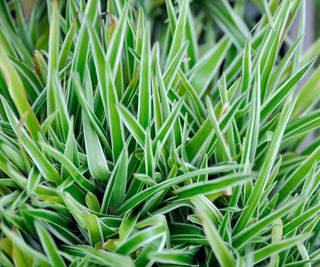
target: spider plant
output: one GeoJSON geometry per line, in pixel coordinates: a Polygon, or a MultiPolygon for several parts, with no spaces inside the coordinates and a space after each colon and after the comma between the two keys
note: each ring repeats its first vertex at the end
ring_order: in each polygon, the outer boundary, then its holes
{"type": "Polygon", "coordinates": [[[0,260],[2,266],[252,266],[312,266],[320,263],[320,139],[316,131],[320,125],[320,110],[317,105],[320,94],[320,71],[315,62],[320,50],[319,40],[304,53],[303,47],[306,10],[304,0],[258,0],[250,2],[258,16],[248,17],[246,1],[209,0],[149,1],[100,0],[34,1],[26,8],[27,2],[0,0],[0,260]],[[295,19],[298,25],[296,38],[290,37],[288,33],[295,19]]]}

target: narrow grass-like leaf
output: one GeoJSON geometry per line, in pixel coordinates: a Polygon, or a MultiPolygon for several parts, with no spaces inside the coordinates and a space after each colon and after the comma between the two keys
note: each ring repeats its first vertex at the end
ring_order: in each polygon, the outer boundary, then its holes
{"type": "Polygon", "coordinates": [[[59,54],[59,58],[58,63],[59,61],[58,67],[59,65],[59,70],[64,68],[66,64],[68,57],[70,51],[73,43],[74,34],[75,32],[78,20],[78,17],[76,17],[73,22],[65,38],[60,50],[59,54]]]}
{"type": "Polygon", "coordinates": [[[216,180],[195,183],[180,188],[174,191],[176,192],[178,198],[189,198],[198,195],[209,195],[222,192],[226,190],[231,186],[233,186],[245,181],[250,176],[245,174],[239,174],[235,175],[232,175],[215,179],[216,180]]]}
{"type": "Polygon", "coordinates": [[[118,107],[118,111],[120,112],[120,116],[126,126],[130,131],[133,136],[142,148],[143,146],[144,148],[145,138],[145,132],[143,128],[139,123],[133,116],[124,106],[120,104],[118,107]]]}
{"type": "Polygon", "coordinates": [[[149,27],[145,27],[145,31],[143,37],[142,54],[141,58],[140,75],[139,92],[138,115],[138,120],[141,125],[145,130],[148,125],[149,120],[151,113],[150,106],[151,101],[150,96],[151,95],[150,88],[150,57],[149,59],[150,51],[150,38],[149,27]]]}
{"type": "Polygon", "coordinates": [[[258,143],[259,134],[260,114],[260,103],[261,99],[260,94],[260,68],[258,64],[256,80],[251,92],[251,99],[248,126],[246,133],[246,142],[243,151],[242,158],[242,163],[247,164],[253,165],[256,151],[258,143]]]}
{"type": "Polygon", "coordinates": [[[107,213],[109,209],[112,211],[119,207],[122,203],[124,199],[126,190],[127,174],[127,152],[125,147],[118,159],[116,164],[111,174],[106,190],[105,190],[101,208],[101,213],[107,213]]]}
{"type": "Polygon", "coordinates": [[[103,242],[103,235],[101,230],[100,223],[97,216],[93,214],[87,213],[84,214],[84,219],[86,226],[87,231],[88,231],[91,244],[93,246],[98,243],[101,242],[103,242]]]}
{"type": "Polygon", "coordinates": [[[166,63],[167,66],[171,63],[173,59],[176,55],[184,42],[185,35],[185,31],[187,19],[189,4],[189,0],[182,0],[181,2],[180,13],[175,27],[171,45],[169,54],[168,55],[166,63]]]}
{"type": "Polygon", "coordinates": [[[227,247],[220,235],[217,229],[212,222],[205,211],[203,206],[201,205],[200,205],[196,207],[199,213],[203,226],[205,234],[209,244],[218,260],[221,266],[234,266],[235,264],[235,260],[229,249],[227,247]]]}
{"type": "Polygon", "coordinates": [[[253,263],[258,263],[274,254],[282,251],[291,247],[308,238],[310,236],[306,235],[300,235],[298,236],[274,243],[261,249],[254,252],[245,256],[249,259],[251,258],[253,259],[253,263]]]}
{"type": "Polygon", "coordinates": [[[3,99],[2,98],[2,102],[6,111],[7,116],[8,116],[11,123],[17,132],[17,134],[19,134],[24,147],[28,153],[31,158],[32,158],[39,170],[45,178],[58,184],[59,184],[60,180],[59,174],[53,166],[48,160],[42,153],[38,146],[35,143],[27,134],[23,129],[19,129],[19,123],[10,109],[7,102],[3,99]]]}
{"type": "Polygon", "coordinates": [[[117,253],[121,254],[126,255],[130,254],[145,244],[152,242],[159,238],[163,238],[165,237],[166,229],[162,226],[164,225],[155,225],[157,226],[150,227],[136,233],[129,238],[126,242],[120,243],[118,248],[116,250],[117,253]]]}
{"type": "Polygon", "coordinates": [[[52,238],[44,226],[39,222],[38,221],[35,225],[43,247],[50,260],[52,265],[54,266],[63,267],[61,266],[66,266],[60,255],[54,242],[52,238]]]}
{"type": "Polygon", "coordinates": [[[271,95],[269,97],[263,104],[261,108],[261,119],[262,121],[266,119],[271,113],[285,98],[292,90],[296,85],[299,80],[305,75],[314,63],[314,59],[313,61],[309,62],[299,70],[288,80],[276,91],[271,95]]]}
{"type": "Polygon", "coordinates": [[[311,154],[310,154],[308,158],[304,161],[301,164],[286,180],[284,184],[279,187],[279,197],[278,202],[282,201],[284,198],[302,182],[302,177],[303,177],[305,173],[306,175],[312,166],[315,162],[319,162],[320,158],[320,147],[319,147],[311,154]]]}
{"type": "Polygon", "coordinates": [[[87,158],[89,170],[91,174],[94,178],[103,180],[107,179],[110,173],[107,162],[105,158],[103,150],[98,137],[92,126],[89,121],[87,114],[83,113],[82,114],[83,128],[84,132],[84,136],[86,147],[87,158]]]}
{"type": "Polygon", "coordinates": [[[90,192],[94,192],[95,188],[93,184],[82,175],[78,169],[74,166],[70,160],[66,158],[63,154],[52,147],[44,143],[42,143],[42,148],[53,157],[60,162],[73,178],[83,190],[90,192]]]}
{"type": "Polygon", "coordinates": [[[53,4],[51,16],[50,26],[49,47],[49,54],[48,71],[47,82],[48,86],[47,93],[47,101],[48,105],[47,106],[48,111],[47,109],[48,114],[49,114],[53,113],[56,109],[56,104],[55,100],[56,100],[55,94],[54,83],[54,73],[55,71],[58,67],[58,62],[59,40],[59,18],[58,1],[54,1],[53,4]]]}
{"type": "MultiPolygon", "coordinates": [[[[282,217],[283,216],[288,213],[295,207],[300,203],[296,200],[291,200],[290,202],[275,211],[271,213],[267,216],[258,221],[244,229],[240,232],[236,234],[233,240],[233,245],[236,247],[240,247],[250,240],[261,231],[262,231],[275,220],[282,217]]],[[[298,200],[302,201],[305,199],[303,198],[299,199],[298,197],[298,200]]]]}
{"type": "Polygon", "coordinates": [[[292,98],[288,98],[288,99],[283,108],[281,115],[280,122],[277,127],[274,134],[270,145],[267,154],[266,160],[263,165],[257,179],[254,187],[246,204],[247,208],[243,211],[236,225],[234,230],[236,233],[245,228],[249,221],[251,219],[256,208],[257,207],[261,197],[261,192],[265,190],[266,182],[267,184],[267,179],[271,171],[279,149],[282,137],[284,133],[285,126],[286,126],[291,115],[294,106],[294,102],[291,104],[292,98]]]}
{"type": "Polygon", "coordinates": [[[18,110],[21,117],[25,117],[25,121],[27,128],[31,135],[34,140],[38,140],[38,134],[40,134],[40,125],[28,101],[26,96],[24,87],[19,77],[17,72],[14,68],[4,50],[4,49],[0,43],[0,68],[6,80],[11,97],[15,104],[18,110]]]}
{"type": "Polygon", "coordinates": [[[151,259],[158,263],[166,264],[170,264],[182,266],[190,266],[192,263],[193,255],[187,251],[183,250],[164,250],[160,252],[154,252],[149,254],[150,259],[151,259]]]}
{"type": "Polygon", "coordinates": [[[47,258],[43,255],[37,251],[33,249],[25,243],[25,241],[20,238],[17,234],[12,232],[9,228],[4,225],[1,225],[1,228],[4,234],[21,250],[28,254],[28,258],[32,260],[35,264],[39,264],[42,266],[51,266],[51,265],[47,258]]]}
{"type": "Polygon", "coordinates": [[[307,82],[301,89],[298,96],[297,101],[294,112],[296,117],[297,116],[303,113],[310,108],[314,102],[314,100],[319,98],[320,94],[318,90],[319,86],[319,80],[320,72],[318,68],[312,75],[310,79],[307,82]]]}
{"type": "Polygon", "coordinates": [[[206,54],[201,58],[191,71],[190,82],[193,85],[199,96],[202,96],[210,83],[216,74],[230,46],[230,41],[228,38],[224,38],[206,54]]]}
{"type": "Polygon", "coordinates": [[[119,267],[123,265],[130,267],[133,267],[134,265],[133,261],[128,257],[118,254],[106,251],[107,250],[97,249],[87,246],[80,246],[76,247],[69,247],[65,249],[73,254],[83,257],[87,256],[90,259],[94,260],[94,263],[102,265],[107,263],[112,267],[119,267]]]}
{"type": "Polygon", "coordinates": [[[228,165],[223,166],[222,164],[222,166],[218,166],[205,169],[198,170],[179,176],[163,182],[159,184],[144,190],[132,197],[128,200],[122,205],[121,205],[117,211],[117,213],[121,213],[122,212],[128,208],[132,208],[136,206],[144,201],[150,197],[154,195],[160,191],[167,189],[173,186],[185,181],[189,179],[200,175],[218,173],[216,172],[221,172],[229,170],[233,167],[237,167],[236,166],[228,165]]]}
{"type": "MultiPolygon", "coordinates": [[[[106,58],[109,64],[112,71],[113,76],[115,76],[118,68],[121,57],[121,54],[124,41],[125,34],[127,26],[127,22],[129,6],[129,1],[124,7],[122,10],[122,14],[120,15],[120,19],[116,28],[114,31],[108,47],[106,58]]],[[[120,97],[120,95],[117,96],[120,97]]]]}
{"type": "Polygon", "coordinates": [[[231,8],[229,3],[225,0],[218,0],[220,1],[210,2],[209,5],[210,10],[216,15],[215,18],[224,31],[228,34],[230,38],[232,38],[236,45],[241,48],[244,47],[246,38],[249,36],[249,32],[245,24],[237,14],[231,8]]]}

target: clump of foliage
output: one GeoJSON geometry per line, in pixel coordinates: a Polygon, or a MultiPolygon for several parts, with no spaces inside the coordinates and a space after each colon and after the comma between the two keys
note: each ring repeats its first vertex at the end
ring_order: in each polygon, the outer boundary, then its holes
{"type": "Polygon", "coordinates": [[[305,1],[260,0],[253,3],[259,14],[256,18],[248,18],[245,11],[246,1],[229,2],[225,0],[133,1],[113,0],[105,1],[36,1],[27,17],[19,1],[0,0],[0,7],[0,178],[0,261],[2,266],[191,266],[245,266],[269,264],[273,266],[310,266],[320,261],[320,204],[319,200],[320,168],[320,137],[315,137],[308,145],[300,146],[320,125],[320,112],[318,108],[320,69],[310,71],[320,50],[318,41],[306,53],[302,52],[305,11],[305,1]],[[287,35],[296,16],[299,22],[298,37],[295,41],[287,35]],[[312,73],[306,81],[301,81],[308,73],[312,73]]]}

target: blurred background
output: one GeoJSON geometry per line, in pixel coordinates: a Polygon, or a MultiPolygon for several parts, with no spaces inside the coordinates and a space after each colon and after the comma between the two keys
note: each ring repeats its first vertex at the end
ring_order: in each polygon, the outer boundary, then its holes
{"type": "MultiPolygon", "coordinates": [[[[305,42],[304,47],[305,49],[309,47],[312,43],[320,37],[320,0],[305,0],[306,2],[306,14],[305,37],[305,42]]],[[[292,33],[295,34],[297,27],[293,27],[296,25],[293,25],[292,29],[292,33]]]]}
{"type": "MultiPolygon", "coordinates": [[[[305,48],[309,47],[316,39],[320,37],[320,0],[300,0],[302,1],[306,1],[306,15],[307,13],[306,19],[305,40],[305,48]]],[[[26,17],[30,15],[33,4],[38,0],[21,0],[23,4],[26,17]]],[[[160,0],[146,0],[154,3],[150,4],[153,5],[155,3],[159,4],[159,2],[163,2],[160,0]]],[[[292,33],[294,36],[296,27],[293,27],[292,33]]],[[[253,12],[255,11],[251,9],[252,13],[253,12]]],[[[253,0],[254,3],[255,0],[253,0]]],[[[174,1],[176,0],[171,0],[174,1]]],[[[232,0],[235,1],[237,0],[232,0]]]]}
{"type": "Polygon", "coordinates": [[[311,2],[311,6],[314,5],[314,19],[315,17],[314,21],[315,35],[318,37],[320,37],[320,0],[314,0],[314,3],[312,3],[313,1],[311,0],[307,0],[311,2]]]}

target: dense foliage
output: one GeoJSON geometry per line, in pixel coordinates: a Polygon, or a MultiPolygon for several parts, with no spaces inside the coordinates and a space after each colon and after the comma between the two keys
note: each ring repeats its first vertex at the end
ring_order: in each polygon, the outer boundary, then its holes
{"type": "Polygon", "coordinates": [[[320,110],[316,107],[320,94],[320,68],[315,68],[315,58],[320,50],[319,40],[304,54],[302,49],[305,15],[305,0],[257,0],[250,3],[257,15],[248,16],[247,1],[206,0],[152,1],[98,0],[36,1],[28,13],[18,0],[0,0],[0,226],[0,262],[2,266],[191,266],[248,266],[257,265],[284,266],[309,266],[320,262],[320,167],[320,138],[314,134],[320,123],[320,110]],[[298,21],[297,39],[291,39],[287,33],[296,17],[298,21]]]}

